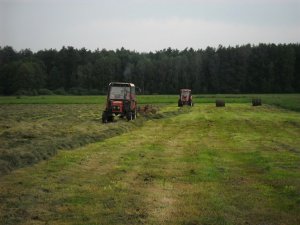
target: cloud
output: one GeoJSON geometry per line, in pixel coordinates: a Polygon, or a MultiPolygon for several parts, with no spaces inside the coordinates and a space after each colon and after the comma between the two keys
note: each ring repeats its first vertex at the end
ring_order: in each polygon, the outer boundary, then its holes
{"type": "Polygon", "coordinates": [[[193,4],[197,3],[202,4],[213,4],[217,3],[222,4],[231,4],[236,3],[241,4],[253,3],[251,4],[263,3],[261,4],[268,3],[285,3],[283,4],[290,3],[299,3],[299,0],[241,0],[243,1],[239,0],[126,0],[129,1],[134,2],[138,4],[139,3],[150,3],[148,2],[157,3],[166,3],[175,4],[179,3],[190,4],[192,3],[193,4]]]}
{"type": "Polygon", "coordinates": [[[148,19],[142,20],[103,20],[92,23],[90,26],[82,26],[69,33],[81,33],[81,37],[78,39],[83,41],[77,44],[82,46],[93,45],[88,47],[94,47],[113,49],[123,47],[139,51],[146,51],[157,50],[169,47],[183,49],[187,47],[200,48],[204,48],[208,46],[216,47],[220,44],[227,46],[230,45],[234,46],[240,44],[248,44],[246,43],[257,44],[262,42],[271,43],[276,43],[297,42],[300,38],[300,32],[295,28],[275,27],[271,28],[251,26],[243,26],[238,24],[186,19],[171,18],[163,20],[148,19]],[[104,45],[100,40],[106,40],[104,45]]]}
{"type": "MultiPolygon", "coordinates": [[[[295,0],[246,0],[242,1],[232,0],[223,1],[219,0],[128,0],[121,1],[113,0],[98,1],[94,0],[87,1],[79,0],[10,0],[9,2],[21,3],[25,4],[6,4],[0,5],[0,33],[0,45],[11,45],[17,49],[29,48],[36,50],[47,48],[59,48],[70,45],[78,48],[83,47],[92,49],[99,48],[115,49],[123,46],[130,49],[140,51],[151,51],[171,47],[181,49],[186,47],[201,48],[208,46],[216,47],[220,44],[225,45],[233,45],[251,43],[270,42],[279,43],[300,42],[298,8],[289,3],[295,0]],[[265,4],[257,7],[261,2],[265,4]]],[[[8,0],[0,0],[0,2],[8,2],[8,0]]]]}

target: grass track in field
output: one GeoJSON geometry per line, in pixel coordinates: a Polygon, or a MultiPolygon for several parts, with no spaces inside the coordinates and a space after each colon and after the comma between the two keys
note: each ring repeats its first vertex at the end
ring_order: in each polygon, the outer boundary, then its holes
{"type": "MultiPolygon", "coordinates": [[[[300,118],[298,113],[267,106],[253,108],[246,104],[236,104],[220,108],[206,104],[197,106],[184,114],[146,122],[142,127],[116,137],[72,151],[63,151],[49,161],[43,162],[32,167],[15,171],[8,175],[0,178],[0,221],[4,224],[121,224],[190,224],[300,224],[300,143],[299,139],[300,129],[300,118]]],[[[166,108],[166,112],[174,110],[166,108]]]]}

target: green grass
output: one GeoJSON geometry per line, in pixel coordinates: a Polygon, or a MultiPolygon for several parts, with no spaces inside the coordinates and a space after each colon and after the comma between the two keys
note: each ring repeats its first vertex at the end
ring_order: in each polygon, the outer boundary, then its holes
{"type": "MultiPolygon", "coordinates": [[[[0,104],[97,104],[104,105],[106,100],[106,96],[67,96],[53,95],[48,96],[17,96],[19,97],[13,96],[0,96],[0,104]]],[[[138,103],[143,104],[162,104],[177,103],[178,97],[177,95],[143,95],[138,97],[138,103]]]]}
{"type": "MultiPolygon", "coordinates": [[[[263,103],[263,104],[267,104],[274,105],[288,109],[298,111],[300,111],[300,94],[226,94],[204,95],[199,95],[195,94],[193,99],[196,104],[200,103],[215,103],[215,99],[225,99],[226,104],[237,103],[246,103],[251,104],[252,98],[261,98],[263,103]]],[[[54,96],[18,96],[20,97],[12,96],[0,96],[0,105],[3,104],[98,104],[103,105],[105,104],[106,96],[54,96]]],[[[178,96],[176,95],[142,95],[138,97],[138,104],[177,104],[178,96]]]]}
{"type": "Polygon", "coordinates": [[[276,106],[291,110],[300,111],[300,94],[218,94],[216,95],[195,95],[194,99],[196,103],[214,103],[216,99],[224,99],[226,104],[229,103],[246,103],[251,104],[253,98],[261,98],[263,104],[275,105],[276,106]]]}
{"type": "Polygon", "coordinates": [[[0,96],[0,104],[97,104],[104,105],[106,96],[73,96],[53,95],[49,95],[47,96],[0,96]]]}
{"type": "Polygon", "coordinates": [[[72,151],[61,150],[56,156],[33,166],[17,170],[5,176],[0,177],[0,224],[152,224],[172,224],[176,225],[209,224],[275,224],[300,224],[300,127],[299,112],[290,111],[271,106],[252,107],[247,103],[227,104],[225,108],[217,108],[212,104],[199,104],[192,108],[185,107],[183,112],[170,114],[178,109],[173,105],[166,106],[161,111],[166,116],[159,119],[151,118],[128,132],[100,142],[84,146],[72,151]]]}

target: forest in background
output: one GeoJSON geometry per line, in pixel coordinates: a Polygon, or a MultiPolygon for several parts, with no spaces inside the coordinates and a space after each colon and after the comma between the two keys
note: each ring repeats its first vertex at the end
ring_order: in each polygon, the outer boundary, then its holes
{"type": "Polygon", "coordinates": [[[143,94],[177,94],[180,88],[190,88],[196,93],[300,93],[300,44],[296,44],[272,44],[246,45],[231,47],[220,46],[216,48],[208,47],[204,50],[195,50],[191,48],[187,48],[181,51],[176,49],[169,48],[154,52],[142,53],[121,48],[114,51],[106,49],[91,51],[84,48],[78,49],[70,46],[59,49],[47,49],[33,52],[29,49],[17,51],[10,46],[0,47],[0,95],[46,95],[57,94],[92,95],[105,94],[110,81],[131,82],[140,88],[143,94]]]}

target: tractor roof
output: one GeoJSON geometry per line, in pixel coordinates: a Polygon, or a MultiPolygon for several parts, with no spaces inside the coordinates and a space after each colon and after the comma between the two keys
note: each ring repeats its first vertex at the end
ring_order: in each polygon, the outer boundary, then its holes
{"type": "Polygon", "coordinates": [[[180,91],[191,91],[191,89],[180,89],[180,91]]]}
{"type": "Polygon", "coordinates": [[[112,82],[108,85],[111,86],[127,87],[134,87],[136,86],[132,83],[117,82],[112,82]]]}

